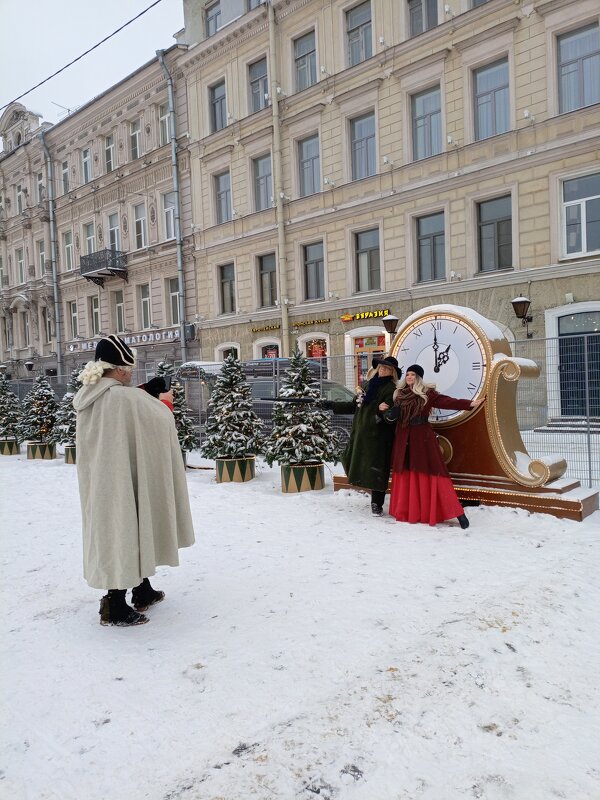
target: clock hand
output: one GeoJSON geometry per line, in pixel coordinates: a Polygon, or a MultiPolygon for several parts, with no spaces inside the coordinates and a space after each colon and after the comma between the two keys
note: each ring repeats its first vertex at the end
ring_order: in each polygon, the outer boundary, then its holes
{"type": "Polygon", "coordinates": [[[434,364],[434,372],[439,372],[438,352],[439,346],[437,340],[436,332],[434,329],[434,339],[433,343],[432,348],[434,352],[435,359],[434,364]]]}
{"type": "Polygon", "coordinates": [[[449,352],[451,345],[447,345],[449,346],[443,351],[439,354],[438,365],[438,371],[441,366],[449,361],[449,352]]]}

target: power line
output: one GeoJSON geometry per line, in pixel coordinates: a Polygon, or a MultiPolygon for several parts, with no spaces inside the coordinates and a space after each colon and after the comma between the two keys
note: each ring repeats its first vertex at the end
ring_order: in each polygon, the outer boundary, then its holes
{"type": "Polygon", "coordinates": [[[122,25],[100,41],[64,66],[31,88],[0,107],[0,112],[13,103],[21,99],[53,78],[71,66],[114,36],[146,13],[155,6],[159,4],[163,0],[156,0],[134,17],[122,25]]]}

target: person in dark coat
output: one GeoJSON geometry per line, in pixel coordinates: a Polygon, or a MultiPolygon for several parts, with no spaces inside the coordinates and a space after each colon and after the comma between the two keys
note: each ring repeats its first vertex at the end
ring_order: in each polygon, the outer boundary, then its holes
{"type": "Polygon", "coordinates": [[[467,410],[478,407],[484,400],[455,399],[437,392],[434,385],[423,382],[424,370],[419,364],[407,367],[405,378],[394,393],[394,407],[386,415],[386,422],[396,421],[396,430],[392,458],[392,483],[390,501],[390,514],[400,521],[412,523],[427,523],[433,526],[438,522],[457,517],[462,529],[470,525],[454,489],[433,429],[428,419],[432,408],[459,410],[467,410]]]}
{"type": "Polygon", "coordinates": [[[354,414],[354,418],[350,438],[341,460],[349,481],[352,485],[371,490],[371,510],[374,515],[381,516],[389,479],[392,447],[394,438],[394,426],[384,423],[382,414],[393,405],[393,395],[401,374],[395,357],[373,358],[373,369],[369,371],[366,381],[352,402],[336,401],[327,404],[335,413],[346,414],[354,414]]]}

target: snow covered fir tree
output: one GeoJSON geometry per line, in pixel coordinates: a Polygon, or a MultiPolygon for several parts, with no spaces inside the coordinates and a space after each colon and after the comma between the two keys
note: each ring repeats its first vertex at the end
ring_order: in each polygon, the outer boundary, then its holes
{"type": "Polygon", "coordinates": [[[53,440],[53,431],[56,421],[58,402],[55,394],[46,378],[43,376],[39,376],[35,379],[33,387],[23,400],[23,415],[19,429],[21,439],[28,441],[28,458],[54,458],[55,446],[53,440]]]}
{"type": "Polygon", "coordinates": [[[0,454],[4,454],[11,455],[19,452],[20,428],[20,424],[22,417],[22,410],[20,401],[11,389],[5,375],[0,375],[0,454]]]}
{"type": "Polygon", "coordinates": [[[67,386],[67,390],[61,401],[57,412],[55,425],[51,437],[51,441],[65,446],[65,457],[68,463],[75,463],[74,452],[72,449],[75,445],[76,435],[76,413],[73,407],[73,399],[82,384],[77,380],[82,368],[78,367],[72,371],[67,386]]]}
{"type": "Polygon", "coordinates": [[[230,354],[224,361],[219,375],[213,387],[208,405],[207,438],[201,449],[203,457],[217,460],[217,481],[231,480],[240,482],[254,477],[254,457],[262,451],[263,441],[262,422],[253,410],[251,389],[247,382],[240,361],[230,354]],[[240,465],[219,463],[224,459],[235,459],[243,461],[240,465]],[[237,474],[235,469],[242,470],[242,475],[237,474]],[[231,474],[228,478],[225,470],[229,470],[231,474]]]}
{"type": "Polygon", "coordinates": [[[339,444],[337,433],[332,430],[329,416],[319,403],[321,391],[311,375],[308,361],[296,347],[290,361],[289,368],[283,380],[279,396],[288,399],[274,404],[272,416],[273,427],[265,446],[264,455],[269,466],[278,461],[282,468],[282,486],[285,491],[298,491],[323,487],[322,461],[336,461],[339,444]],[[286,469],[298,465],[314,467],[307,473],[286,469]]]}
{"type": "MultiPolygon", "coordinates": [[[[198,432],[195,427],[191,409],[187,406],[184,386],[175,380],[171,385],[173,396],[173,412],[178,438],[182,452],[186,453],[198,448],[200,444],[198,432]]],[[[175,371],[174,365],[161,361],[157,366],[156,375],[163,377],[172,377],[175,371]]]]}

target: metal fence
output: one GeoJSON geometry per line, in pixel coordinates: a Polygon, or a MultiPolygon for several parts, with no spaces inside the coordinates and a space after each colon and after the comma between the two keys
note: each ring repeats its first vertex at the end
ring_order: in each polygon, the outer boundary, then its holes
{"type": "MultiPolygon", "coordinates": [[[[517,394],[517,418],[523,441],[530,455],[535,458],[556,454],[564,456],[569,464],[565,477],[579,480],[583,486],[600,485],[600,334],[562,336],[550,339],[528,339],[512,343],[513,356],[533,360],[540,368],[539,378],[519,380],[517,394]]],[[[363,353],[358,356],[329,357],[311,360],[314,381],[331,391],[331,384],[341,384],[352,392],[370,364],[372,354],[363,353]]],[[[185,380],[187,402],[197,420],[202,441],[211,388],[219,372],[219,365],[204,365],[200,379],[185,380]]],[[[260,376],[279,386],[286,367],[285,361],[265,359],[260,362],[260,376]]],[[[22,399],[31,388],[32,380],[10,382],[13,390],[22,399]]],[[[66,390],[66,379],[52,376],[49,381],[60,399],[66,390]]],[[[134,375],[132,383],[137,384],[146,381],[152,375],[140,372],[134,375]]]]}

